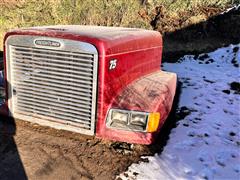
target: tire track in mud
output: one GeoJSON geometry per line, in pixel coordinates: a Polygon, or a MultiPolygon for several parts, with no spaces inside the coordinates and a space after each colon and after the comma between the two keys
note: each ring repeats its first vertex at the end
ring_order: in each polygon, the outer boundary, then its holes
{"type": "Polygon", "coordinates": [[[25,143],[27,145],[31,144],[29,148],[43,160],[38,168],[33,174],[37,177],[44,178],[48,178],[52,176],[55,176],[56,173],[61,174],[65,177],[67,175],[70,179],[74,179],[79,177],[89,179],[94,179],[89,171],[84,165],[83,161],[79,158],[76,156],[78,155],[73,152],[78,150],[74,146],[73,150],[69,151],[69,147],[65,146],[64,144],[52,143],[45,143],[47,142],[44,138],[40,138],[36,141],[33,139],[29,139],[29,142],[25,143]]]}
{"type": "MultiPolygon", "coordinates": [[[[90,175],[89,170],[86,170],[83,166],[82,162],[80,161],[82,163],[77,163],[78,161],[74,154],[72,157],[68,157],[68,156],[67,154],[66,156],[59,146],[59,149],[57,149],[57,156],[55,157],[51,156],[48,152],[48,151],[43,148],[39,148],[39,149],[43,155],[47,157],[47,159],[46,163],[44,163],[42,167],[35,172],[36,176],[38,176],[44,178],[44,176],[48,176],[52,174],[53,174],[54,171],[59,171],[59,169],[63,171],[68,171],[70,170],[75,173],[72,175],[68,177],[71,179],[73,179],[78,178],[73,175],[75,174],[77,175],[75,176],[79,176],[82,178],[93,179],[91,173],[90,175]],[[64,167],[62,167],[62,163],[64,162],[64,167]]],[[[48,144],[44,144],[46,149],[47,148],[54,149],[52,146],[48,144]]]]}

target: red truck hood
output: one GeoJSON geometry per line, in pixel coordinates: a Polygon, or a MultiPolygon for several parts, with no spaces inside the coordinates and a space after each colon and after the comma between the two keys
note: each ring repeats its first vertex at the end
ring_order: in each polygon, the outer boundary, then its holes
{"type": "Polygon", "coordinates": [[[41,36],[42,35],[46,36],[46,34],[53,37],[61,37],[62,34],[64,37],[69,36],[79,37],[79,41],[80,40],[84,41],[84,37],[88,37],[88,43],[91,39],[94,43],[95,41],[102,43],[102,44],[105,49],[105,55],[109,55],[128,52],[135,51],[145,50],[149,48],[158,47],[162,46],[162,39],[160,35],[159,37],[159,32],[153,31],[149,31],[146,34],[146,30],[142,29],[133,28],[115,27],[90,26],[73,25],[58,25],[54,26],[49,26],[33,27],[15,30],[11,31],[10,34],[19,34],[24,35],[26,32],[26,35],[37,35],[41,36]]]}

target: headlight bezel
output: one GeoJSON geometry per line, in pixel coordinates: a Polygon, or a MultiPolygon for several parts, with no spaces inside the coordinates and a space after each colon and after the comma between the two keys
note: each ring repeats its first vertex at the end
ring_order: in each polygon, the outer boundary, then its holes
{"type": "Polygon", "coordinates": [[[110,128],[120,130],[124,130],[138,132],[147,132],[148,126],[149,114],[151,113],[138,111],[132,110],[127,110],[117,109],[113,108],[115,109],[110,109],[108,113],[106,124],[107,127],[110,128]],[[126,126],[120,126],[120,124],[117,125],[112,119],[112,115],[114,111],[115,114],[116,112],[128,114],[128,117],[127,124],[124,125],[126,126]],[[136,124],[132,123],[131,124],[132,116],[137,116],[137,115],[141,116],[145,116],[145,123],[142,127],[140,124],[134,123],[136,124]]]}

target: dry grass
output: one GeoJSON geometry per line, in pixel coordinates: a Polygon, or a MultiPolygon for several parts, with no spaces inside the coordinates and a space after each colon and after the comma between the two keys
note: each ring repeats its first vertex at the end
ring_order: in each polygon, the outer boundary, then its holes
{"type": "Polygon", "coordinates": [[[41,0],[43,1],[35,0],[0,0],[0,42],[1,44],[5,32],[11,29],[23,27],[60,24],[84,24],[97,25],[116,26],[137,27],[150,29],[154,28],[162,32],[169,31],[173,31],[176,27],[180,28],[189,24],[198,22],[204,20],[208,17],[208,9],[202,9],[198,7],[206,7],[220,9],[224,9],[233,4],[239,4],[240,0],[150,0],[146,1],[134,0],[60,0],[41,0]],[[174,23],[176,19],[178,20],[177,24],[174,23]]]}

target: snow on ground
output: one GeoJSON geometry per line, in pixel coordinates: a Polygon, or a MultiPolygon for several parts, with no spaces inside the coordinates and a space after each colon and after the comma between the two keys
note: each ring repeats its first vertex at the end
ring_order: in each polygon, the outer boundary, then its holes
{"type": "Polygon", "coordinates": [[[236,45],[231,45],[228,47],[219,49],[214,52],[197,56],[191,56],[187,55],[180,59],[178,63],[173,64],[167,63],[163,63],[163,69],[169,71],[176,72],[182,85],[182,92],[180,96],[179,108],[185,109],[189,109],[191,113],[183,119],[177,122],[177,127],[172,130],[168,142],[163,151],[160,155],[157,154],[153,157],[147,157],[150,162],[141,162],[138,164],[132,164],[127,171],[119,176],[122,179],[160,179],[164,180],[171,179],[224,179],[228,180],[235,179],[240,179],[240,96],[239,91],[235,90],[239,87],[240,74],[239,68],[240,58],[240,44],[236,45]]]}

